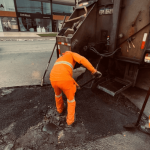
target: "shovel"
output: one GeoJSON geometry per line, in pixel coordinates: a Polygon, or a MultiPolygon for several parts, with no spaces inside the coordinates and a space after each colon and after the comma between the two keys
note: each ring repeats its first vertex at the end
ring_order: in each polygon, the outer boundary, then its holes
{"type": "Polygon", "coordinates": [[[123,127],[127,129],[131,130],[138,127],[140,123],[141,119],[142,116],[145,108],[148,101],[148,99],[150,95],[150,87],[147,93],[146,97],[141,110],[137,121],[136,123],[128,124],[124,126],[123,127]]]}
{"type": "Polygon", "coordinates": [[[82,85],[81,85],[79,89],[83,88],[84,86],[93,81],[97,78],[95,77],[91,79],[82,85]]]}
{"type": "Polygon", "coordinates": [[[84,86],[93,81],[97,79],[98,81],[100,79],[102,75],[98,77],[95,77],[91,79],[85,83],[78,87],[78,89],[82,89],[84,86]]]}
{"type": "MultiPolygon", "coordinates": [[[[46,74],[48,70],[48,68],[50,64],[52,57],[56,47],[56,45],[58,50],[58,46],[56,41],[52,52],[49,60],[45,71],[43,77],[42,75],[41,84],[42,87],[44,83],[44,79],[46,74]]],[[[63,28],[66,17],[65,15],[61,28],[62,29],[63,28]]]]}

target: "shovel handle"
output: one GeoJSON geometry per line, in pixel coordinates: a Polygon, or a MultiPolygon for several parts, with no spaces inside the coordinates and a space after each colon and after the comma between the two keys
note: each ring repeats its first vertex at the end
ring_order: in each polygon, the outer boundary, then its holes
{"type": "Polygon", "coordinates": [[[150,95],[150,87],[147,93],[146,97],[141,110],[136,124],[135,126],[138,126],[139,124],[143,113],[147,103],[150,95]]]}

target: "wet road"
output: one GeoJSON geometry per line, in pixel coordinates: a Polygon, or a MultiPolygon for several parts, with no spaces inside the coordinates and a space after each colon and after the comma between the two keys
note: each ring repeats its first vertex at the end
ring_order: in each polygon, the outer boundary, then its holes
{"type": "MultiPolygon", "coordinates": [[[[45,41],[11,41],[1,42],[0,49],[0,88],[3,87],[10,87],[28,85],[39,85],[47,64],[55,43],[55,40],[49,40],[45,41]]],[[[56,53],[54,53],[51,64],[49,68],[49,70],[51,69],[56,59],[56,53]]],[[[49,83],[49,74],[50,70],[46,75],[45,82],[46,84],[49,83]]]]}

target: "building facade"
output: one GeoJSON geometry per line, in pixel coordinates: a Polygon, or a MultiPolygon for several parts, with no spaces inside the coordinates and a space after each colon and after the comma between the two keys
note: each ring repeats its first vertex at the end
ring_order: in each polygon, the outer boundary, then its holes
{"type": "Polygon", "coordinates": [[[60,28],[60,24],[64,18],[66,15],[68,19],[69,17],[73,11],[73,6],[71,6],[59,4],[52,3],[52,0],[0,0],[0,32],[57,32],[60,28]]]}

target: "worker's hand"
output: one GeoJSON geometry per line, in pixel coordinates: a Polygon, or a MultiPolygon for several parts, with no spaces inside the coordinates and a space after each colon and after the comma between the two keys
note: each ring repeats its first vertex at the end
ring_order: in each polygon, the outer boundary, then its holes
{"type": "Polygon", "coordinates": [[[102,73],[98,71],[96,71],[93,75],[95,76],[93,77],[100,78],[102,75],[102,73]]]}

